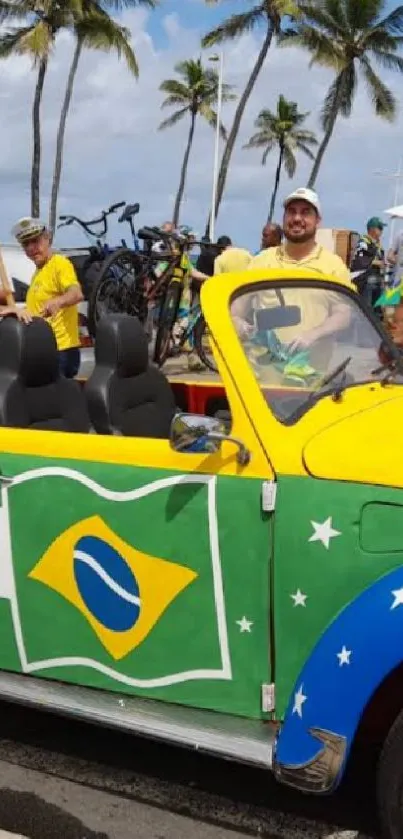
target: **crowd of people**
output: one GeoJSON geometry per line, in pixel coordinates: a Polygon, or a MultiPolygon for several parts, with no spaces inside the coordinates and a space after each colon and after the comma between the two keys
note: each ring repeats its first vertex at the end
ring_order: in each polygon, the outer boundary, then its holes
{"type": "MultiPolygon", "coordinates": [[[[394,274],[394,282],[399,286],[403,269],[403,233],[399,235],[386,255],[382,243],[382,235],[385,225],[377,216],[368,220],[366,233],[361,236],[349,267],[337,255],[317,243],[317,232],[322,222],[320,201],[316,192],[307,188],[300,188],[293,191],[285,200],[282,226],[271,222],[263,227],[260,248],[253,254],[244,248],[235,245],[229,236],[221,236],[214,245],[206,239],[201,242],[200,252],[196,258],[192,254],[192,230],[185,228],[190,245],[183,257],[181,268],[184,280],[182,307],[187,307],[205,279],[223,274],[258,269],[288,270],[298,268],[330,280],[334,278],[360,293],[371,306],[376,306],[390,275],[394,274]]],[[[45,317],[53,329],[58,349],[62,374],[70,378],[76,376],[80,365],[80,347],[78,323],[78,305],[83,299],[83,293],[71,261],[66,257],[53,251],[51,237],[45,225],[35,218],[23,218],[13,227],[13,235],[35,267],[24,307],[7,306],[4,291],[0,295],[0,316],[12,314],[28,324],[33,317],[45,317]]],[[[300,335],[297,342],[299,348],[308,348],[325,331],[331,331],[336,328],[339,312],[329,312],[325,323],[313,325],[310,331],[300,335]]],[[[403,307],[396,307],[391,330],[397,342],[403,344],[403,307]]],[[[233,311],[239,333],[250,328],[240,312],[233,311]]],[[[174,230],[170,221],[161,227],[167,235],[174,230]]]]}

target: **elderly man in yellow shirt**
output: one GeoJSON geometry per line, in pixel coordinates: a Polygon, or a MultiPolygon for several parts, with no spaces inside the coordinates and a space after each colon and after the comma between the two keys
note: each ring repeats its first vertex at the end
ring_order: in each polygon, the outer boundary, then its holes
{"type": "Polygon", "coordinates": [[[78,305],[83,299],[83,294],[72,263],[64,255],[52,253],[51,238],[45,224],[34,218],[24,218],[19,220],[13,228],[13,235],[22,246],[26,255],[37,266],[26,297],[26,309],[31,316],[45,318],[51,326],[54,332],[59,353],[60,371],[66,378],[73,378],[78,372],[80,364],[80,346],[78,322],[78,305]]]}

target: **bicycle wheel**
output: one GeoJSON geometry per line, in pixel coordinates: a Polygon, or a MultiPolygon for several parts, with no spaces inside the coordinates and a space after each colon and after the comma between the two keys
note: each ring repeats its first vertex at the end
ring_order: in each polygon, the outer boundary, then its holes
{"type": "Polygon", "coordinates": [[[133,294],[142,270],[142,261],[139,255],[128,249],[117,249],[103,261],[97,282],[94,283],[90,293],[88,307],[88,327],[91,337],[95,337],[98,324],[101,318],[113,313],[124,313],[139,316],[140,305],[135,310],[132,304],[133,294]]]}
{"type": "Polygon", "coordinates": [[[176,282],[172,282],[168,288],[162,306],[156,336],[154,354],[154,362],[161,367],[168,357],[172,339],[172,331],[177,317],[182,291],[182,283],[176,282]]]}
{"type": "Polygon", "coordinates": [[[212,353],[210,340],[209,338],[207,325],[203,316],[201,315],[194,326],[193,333],[194,343],[195,349],[200,359],[205,366],[213,372],[217,372],[217,368],[214,357],[212,353]]]}

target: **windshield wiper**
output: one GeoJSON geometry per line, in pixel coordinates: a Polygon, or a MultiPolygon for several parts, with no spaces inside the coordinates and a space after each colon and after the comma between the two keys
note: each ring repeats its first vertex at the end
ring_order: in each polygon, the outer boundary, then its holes
{"type": "Polygon", "coordinates": [[[384,386],[389,383],[393,381],[397,375],[403,375],[403,359],[399,357],[400,358],[391,358],[377,369],[371,371],[371,375],[375,377],[379,376],[386,371],[387,374],[380,381],[381,386],[384,386]]]}
{"type": "MultiPolygon", "coordinates": [[[[343,373],[346,373],[346,370],[352,360],[351,355],[342,362],[332,371],[328,374],[319,382],[317,391],[321,390],[328,385],[332,383],[337,377],[343,373]]],[[[334,392],[340,396],[344,389],[346,376],[345,374],[342,382],[339,386],[334,392]]]]}
{"type": "Polygon", "coordinates": [[[330,384],[342,374],[344,374],[341,382],[333,388],[331,390],[334,400],[339,400],[345,388],[346,376],[346,370],[352,360],[352,356],[349,356],[328,374],[321,379],[317,386],[315,392],[311,393],[307,398],[289,418],[289,422],[292,423],[299,419],[320,397],[321,391],[330,384]]]}

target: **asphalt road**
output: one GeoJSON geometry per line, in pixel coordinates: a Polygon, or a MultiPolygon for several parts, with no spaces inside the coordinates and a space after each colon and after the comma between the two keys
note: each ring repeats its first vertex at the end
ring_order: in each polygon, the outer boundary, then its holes
{"type": "Polygon", "coordinates": [[[272,839],[378,839],[372,783],[371,762],[366,755],[357,763],[355,772],[336,796],[330,799],[316,799],[299,795],[277,785],[266,772],[238,766],[115,732],[109,732],[36,712],[13,708],[0,704],[0,829],[31,839],[200,839],[234,839],[246,835],[272,839]]]}

